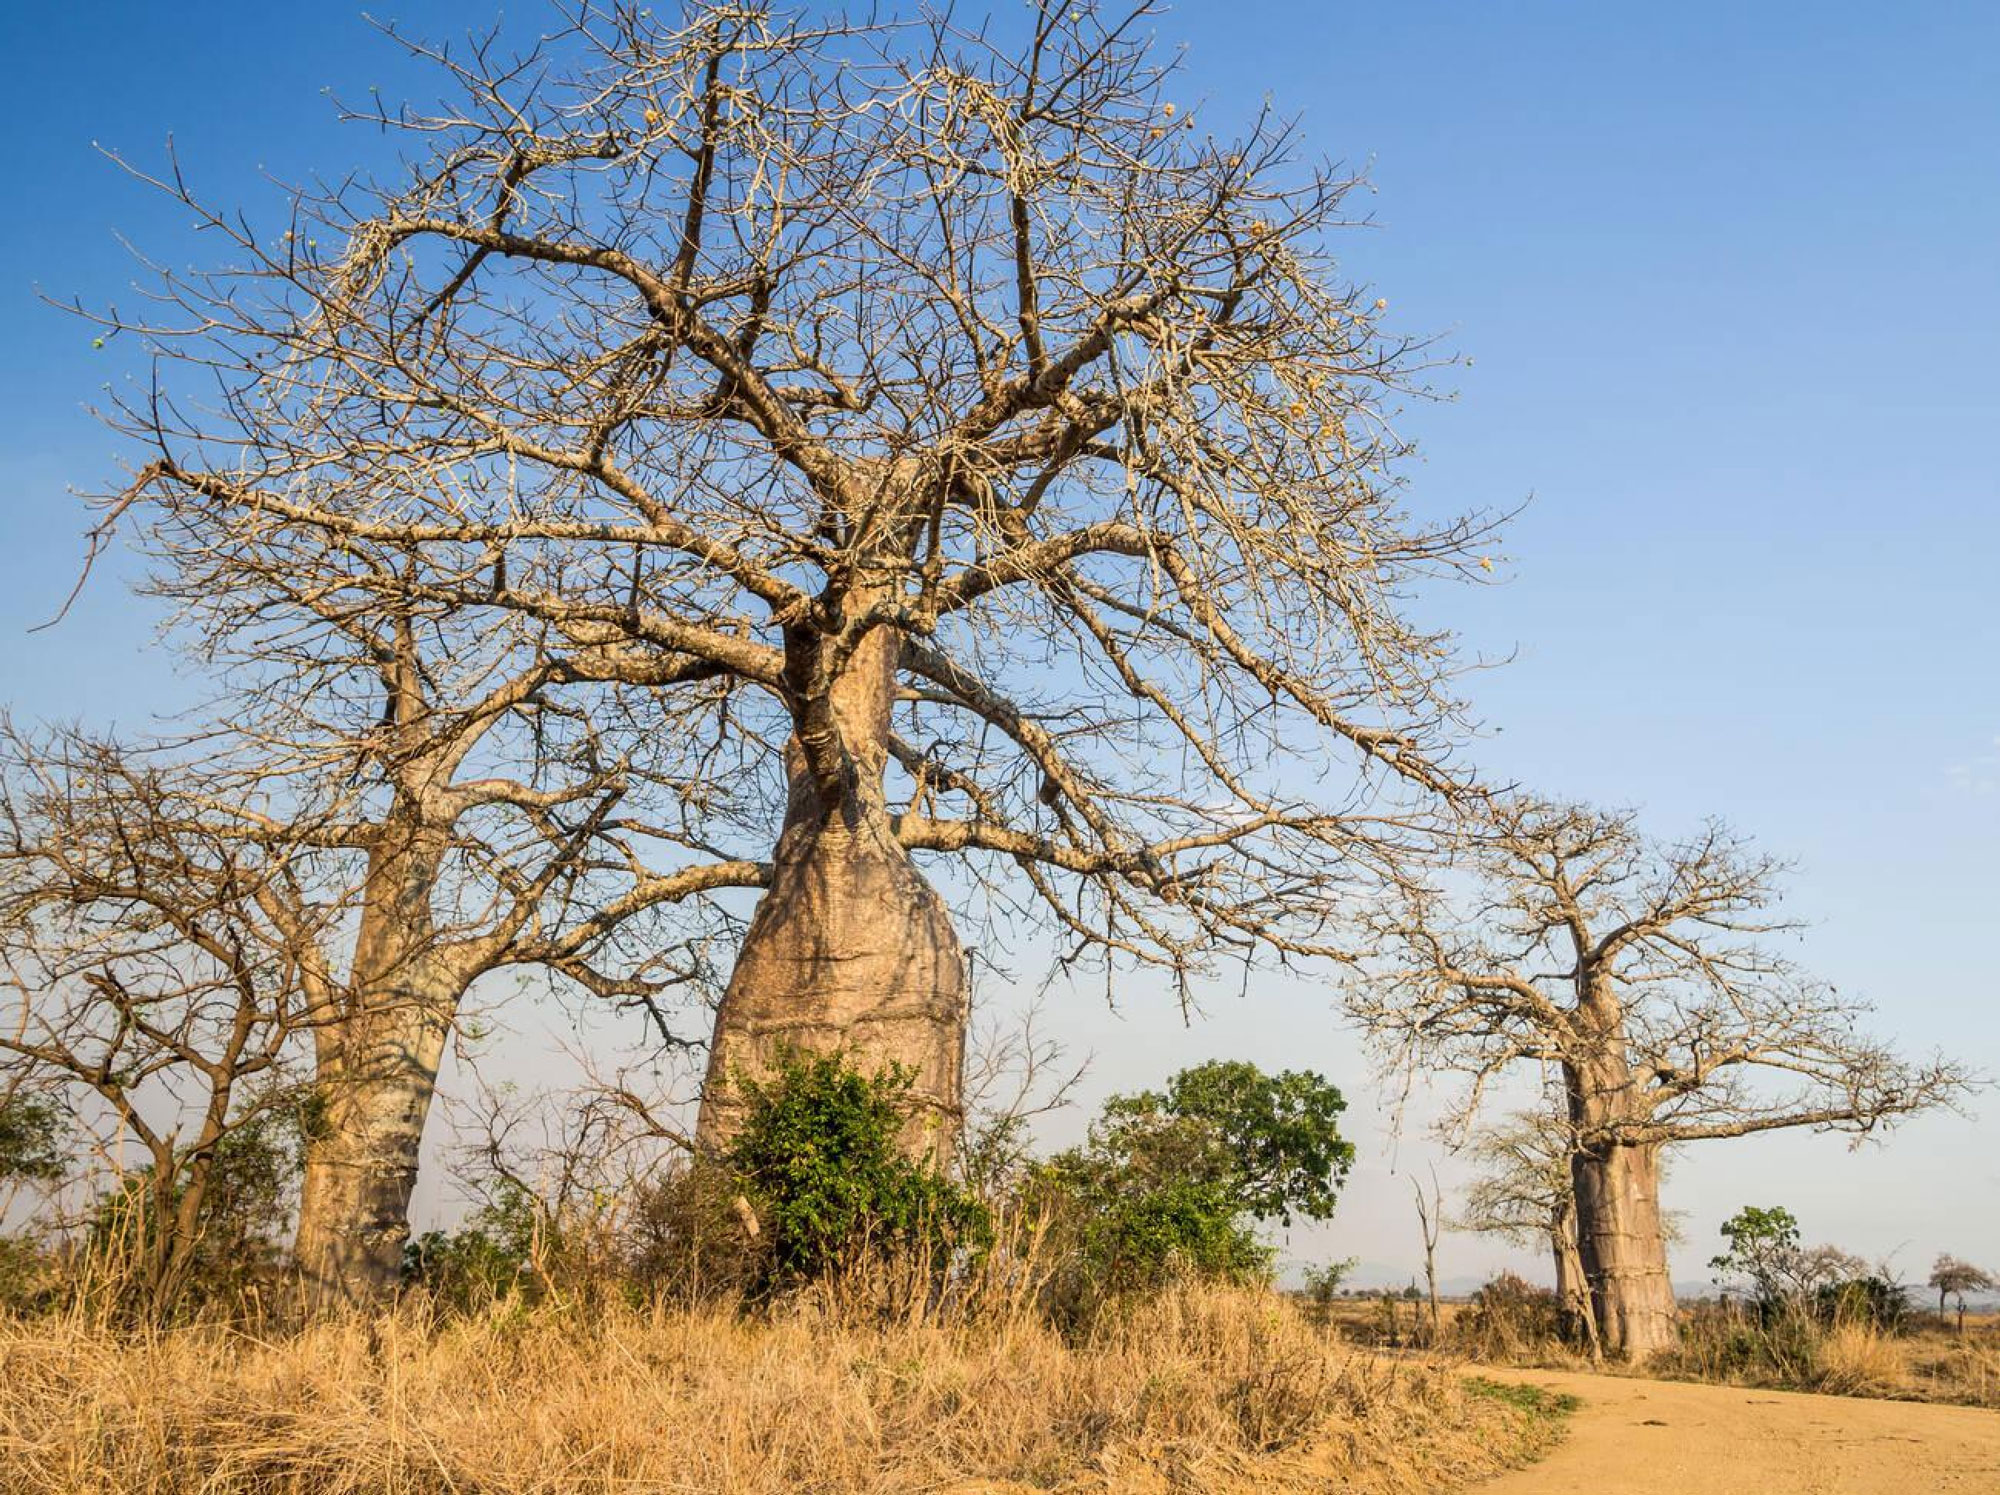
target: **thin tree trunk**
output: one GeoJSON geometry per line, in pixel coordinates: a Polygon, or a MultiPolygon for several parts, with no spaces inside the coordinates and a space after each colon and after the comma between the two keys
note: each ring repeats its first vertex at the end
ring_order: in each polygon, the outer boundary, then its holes
{"type": "Polygon", "coordinates": [[[1677,1343],[1677,1314],[1665,1253],[1658,1195],[1659,1161],[1656,1145],[1587,1141],[1573,1163],[1579,1223],[1578,1255],[1591,1287],[1596,1320],[1608,1351],[1640,1363],[1677,1343]]]}
{"type": "Polygon", "coordinates": [[[1602,1359],[1602,1349],[1595,1309],[1578,1247],[1574,1211],[1565,1208],[1551,1224],[1551,1245],[1554,1258],[1557,1296],[1563,1318],[1566,1337],[1586,1344],[1593,1361],[1602,1359]]]}
{"type": "Polygon", "coordinates": [[[380,853],[371,877],[353,963],[347,1007],[317,1031],[319,1110],[308,1127],[295,1262],[303,1277],[309,1304],[319,1312],[378,1307],[393,1294],[399,1281],[422,1139],[443,1053],[465,982],[438,964],[433,953],[430,899],[443,854],[438,838],[412,834],[380,853]]]}
{"type": "Polygon", "coordinates": [[[338,1059],[322,1067],[321,1092],[325,1099],[307,1144],[295,1256],[313,1306],[320,1311],[376,1307],[391,1295],[399,1282],[424,1129],[449,1028],[450,1009],[443,1004],[405,1000],[349,1022],[338,1040],[338,1059]]]}
{"type": "MultiPolygon", "coordinates": [[[[913,1116],[904,1141],[909,1150],[943,1157],[956,1146],[962,1119],[962,1068],[968,997],[963,954],[947,908],[898,842],[883,791],[899,637],[887,627],[873,629],[833,681],[802,709],[787,755],[791,794],[770,885],[754,914],[716,1018],[697,1136],[705,1148],[723,1147],[742,1123],[744,1081],[766,1077],[784,1052],[844,1052],[864,1072],[898,1064],[912,1075],[913,1116]]],[[[801,644],[798,671],[810,674],[814,644],[801,644]]]]}

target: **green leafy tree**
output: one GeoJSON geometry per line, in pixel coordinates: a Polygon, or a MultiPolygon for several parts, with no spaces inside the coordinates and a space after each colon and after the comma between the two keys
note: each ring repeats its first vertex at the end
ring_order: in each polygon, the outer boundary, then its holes
{"type": "Polygon", "coordinates": [[[1111,1097],[1083,1146],[1059,1154],[1040,1171],[1039,1184],[1068,1226],[1093,1292],[1118,1293],[1155,1287],[1176,1271],[1218,1280],[1247,1281],[1268,1273],[1273,1253],[1255,1235],[1255,1220],[1328,1219],[1354,1154],[1336,1128],[1344,1103],[1337,1090],[1318,1076],[1294,1071],[1272,1076],[1247,1063],[1217,1061],[1180,1072],[1163,1091],[1111,1097]]]}
{"type": "Polygon", "coordinates": [[[1315,1220],[1329,1218],[1354,1157],[1354,1147],[1340,1136],[1337,1123],[1346,1106],[1340,1091],[1319,1075],[1298,1070],[1269,1075],[1247,1061],[1211,1061],[1176,1073],[1163,1093],[1113,1099],[1105,1114],[1151,1112],[1205,1123],[1215,1132],[1228,1186],[1243,1214],[1291,1225],[1294,1213],[1315,1220]]]}
{"type": "Polygon", "coordinates": [[[1721,1233],[1730,1245],[1728,1251],[1711,1259],[1710,1267],[1722,1275],[1747,1280],[1760,1303],[1772,1304],[1784,1297],[1800,1254],[1800,1234],[1797,1220],[1787,1208],[1746,1206],[1721,1226],[1721,1233]]]}
{"type": "Polygon", "coordinates": [[[70,1163],[63,1146],[65,1128],[62,1114],[53,1103],[42,1097],[19,1094],[0,1099],[0,1184],[45,1184],[60,1180],[70,1163]]]}

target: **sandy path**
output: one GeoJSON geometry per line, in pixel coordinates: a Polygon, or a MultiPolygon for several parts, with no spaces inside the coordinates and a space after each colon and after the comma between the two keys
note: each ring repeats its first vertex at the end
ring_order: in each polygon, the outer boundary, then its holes
{"type": "Polygon", "coordinates": [[[1490,1378],[1532,1384],[1575,1395],[1585,1403],[1572,1417],[1568,1438],[1548,1458],[1532,1467],[1476,1487],[1479,1495],[1931,1495],[1931,1491],[2000,1495],[2000,1412],[1557,1372],[1491,1371],[1490,1378]]]}

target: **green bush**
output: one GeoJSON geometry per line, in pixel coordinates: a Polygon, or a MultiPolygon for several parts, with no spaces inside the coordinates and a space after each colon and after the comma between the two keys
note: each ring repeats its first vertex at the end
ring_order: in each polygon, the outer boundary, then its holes
{"type": "Polygon", "coordinates": [[[1878,1274],[1872,1274],[1823,1285],[1815,1291],[1815,1307],[1818,1317],[1825,1323],[1863,1323],[1888,1332],[1899,1332],[1906,1327],[1912,1309],[1906,1288],[1878,1274]]]}
{"type": "Polygon", "coordinates": [[[215,1146],[192,1238],[177,1243],[169,1241],[189,1184],[185,1163],[166,1190],[157,1187],[151,1164],[129,1173],[97,1199],[84,1240],[88,1257],[116,1296],[149,1303],[152,1314],[204,1305],[240,1303],[248,1291],[277,1277],[302,1162],[303,1144],[298,1107],[274,1103],[258,1107],[225,1131],[215,1146]]]}
{"type": "Polygon", "coordinates": [[[990,1217],[982,1204],[929,1160],[908,1156],[900,1143],[911,1113],[912,1072],[897,1066],[866,1076],[839,1055],[783,1055],[771,1078],[742,1084],[748,1105],[741,1129],[721,1161],[738,1180],[769,1254],[766,1287],[783,1288],[840,1276],[888,1258],[923,1261],[941,1275],[966,1252],[977,1252],[990,1241],[990,1217]]]}
{"type": "Polygon", "coordinates": [[[462,1311],[475,1310],[528,1289],[532,1281],[537,1228],[537,1207],[527,1191],[508,1179],[494,1185],[492,1195],[455,1231],[430,1230],[406,1243],[401,1277],[406,1288],[422,1289],[439,1305],[462,1311]]]}
{"type": "Polygon", "coordinates": [[[60,1180],[67,1170],[70,1159],[63,1149],[65,1129],[62,1114],[50,1100],[37,1096],[16,1094],[0,1099],[0,1183],[50,1183],[60,1180]]]}

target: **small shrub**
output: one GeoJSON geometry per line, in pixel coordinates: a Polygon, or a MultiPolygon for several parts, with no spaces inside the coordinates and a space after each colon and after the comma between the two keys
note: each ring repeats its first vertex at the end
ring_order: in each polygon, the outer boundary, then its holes
{"type": "Polygon", "coordinates": [[[431,1230],[405,1244],[402,1272],[403,1284],[429,1294],[437,1305],[462,1312],[476,1310],[529,1289],[534,1281],[533,1265],[537,1236],[537,1211],[533,1200],[517,1185],[504,1180],[495,1186],[492,1198],[476,1209],[456,1231],[431,1230]]]}
{"type": "Polygon", "coordinates": [[[772,1275],[769,1233],[748,1234],[738,1200],[747,1205],[741,1181],[725,1167],[712,1163],[676,1161],[637,1190],[628,1201],[622,1227],[625,1273],[637,1297],[684,1306],[747,1296],[772,1275]]]}
{"type": "Polygon", "coordinates": [[[1859,1324],[1881,1332],[1895,1333],[1904,1330],[1911,1316],[1911,1305],[1906,1288],[1879,1274],[1871,1274],[1822,1285],[1814,1291],[1814,1304],[1817,1315],[1823,1323],[1836,1326],[1859,1324]]]}
{"type": "Polygon", "coordinates": [[[1482,1359],[1506,1360],[1560,1346],[1563,1335],[1563,1308],[1555,1292],[1535,1286],[1513,1272],[1503,1272],[1475,1291],[1470,1309],[1453,1321],[1453,1335],[1467,1351],[1482,1359]]]}
{"type": "Polygon", "coordinates": [[[1331,1324],[1334,1304],[1345,1292],[1341,1284],[1359,1262],[1357,1257],[1305,1268],[1303,1275],[1304,1296],[1310,1320],[1324,1329],[1331,1324]]]}
{"type": "Polygon", "coordinates": [[[901,1149],[913,1075],[899,1066],[866,1076],[837,1055],[790,1055],[782,1058],[772,1079],[744,1084],[749,1106],[741,1130],[721,1161],[740,1182],[760,1235],[768,1236],[768,1276],[762,1286],[780,1289],[854,1274],[889,1257],[925,1260],[940,1275],[965,1251],[976,1252],[990,1236],[990,1218],[981,1203],[928,1160],[912,1158],[901,1149]]]}
{"type": "Polygon", "coordinates": [[[191,1237],[180,1239],[178,1217],[189,1186],[185,1169],[164,1190],[157,1185],[152,1165],[132,1171],[99,1197],[85,1232],[83,1258],[87,1289],[123,1312],[143,1310],[154,1317],[211,1306],[240,1308],[254,1291],[278,1278],[302,1161],[303,1142],[298,1108],[287,1104],[265,1104],[232,1126],[217,1142],[191,1237]]]}

